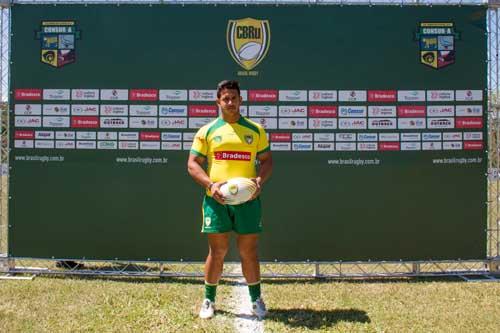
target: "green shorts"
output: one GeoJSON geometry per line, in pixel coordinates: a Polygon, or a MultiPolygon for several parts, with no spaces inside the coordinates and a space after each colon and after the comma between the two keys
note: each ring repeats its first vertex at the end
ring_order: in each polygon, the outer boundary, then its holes
{"type": "Polygon", "coordinates": [[[223,233],[235,230],[234,231],[239,234],[247,234],[258,233],[262,231],[261,212],[261,205],[260,198],[257,198],[239,205],[223,205],[219,203],[211,197],[205,195],[202,208],[203,214],[203,218],[202,233],[223,233]]]}

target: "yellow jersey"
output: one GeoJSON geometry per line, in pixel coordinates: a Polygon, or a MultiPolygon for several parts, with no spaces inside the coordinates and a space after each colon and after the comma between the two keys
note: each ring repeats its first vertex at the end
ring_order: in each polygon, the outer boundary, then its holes
{"type": "Polygon", "coordinates": [[[234,123],[229,123],[225,121],[220,117],[200,128],[194,138],[191,150],[191,154],[207,158],[208,164],[207,174],[212,182],[224,181],[236,177],[244,177],[251,178],[256,177],[256,157],[260,154],[269,151],[269,143],[265,132],[262,126],[242,116],[234,123]]]}

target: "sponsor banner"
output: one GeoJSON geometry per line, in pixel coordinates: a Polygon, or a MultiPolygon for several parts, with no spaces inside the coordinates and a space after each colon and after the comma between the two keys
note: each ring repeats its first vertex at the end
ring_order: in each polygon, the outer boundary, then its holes
{"type": "Polygon", "coordinates": [[[176,117],[186,117],[188,114],[186,105],[160,105],[159,108],[159,116],[176,117]]]}
{"type": "Polygon", "coordinates": [[[44,104],[43,107],[43,115],[60,116],[69,116],[70,114],[70,105],[68,104],[62,104],[58,105],[54,104],[44,104]]]}
{"type": "Polygon", "coordinates": [[[76,135],[74,131],[55,131],[56,139],[65,140],[74,140],[76,137],[76,135]]]}
{"type": "Polygon", "coordinates": [[[454,101],[455,97],[454,91],[452,90],[428,90],[427,93],[427,101],[431,102],[444,101],[454,101]]]}
{"type": "Polygon", "coordinates": [[[130,117],[129,120],[129,127],[132,128],[157,128],[158,126],[158,118],[146,117],[130,117]]]}
{"type": "Polygon", "coordinates": [[[454,128],[454,124],[455,118],[428,118],[427,121],[427,128],[432,129],[454,128]]]}
{"type": "Polygon", "coordinates": [[[187,118],[183,117],[171,117],[167,118],[161,117],[159,119],[159,128],[177,128],[175,129],[183,128],[187,128],[187,118]]]}
{"type": "Polygon", "coordinates": [[[96,149],[96,141],[76,141],[76,148],[79,149],[96,149]]]}
{"type": "Polygon", "coordinates": [[[338,142],[336,145],[336,150],[339,151],[356,151],[356,143],[354,142],[338,142]]]}
{"type": "Polygon", "coordinates": [[[396,108],[396,106],[368,106],[368,116],[371,117],[396,117],[397,113],[396,108]]]}
{"type": "Polygon", "coordinates": [[[270,141],[273,142],[288,142],[292,141],[292,134],[290,133],[270,133],[270,141]]]}
{"type": "Polygon", "coordinates": [[[317,151],[334,151],[335,149],[335,144],[331,142],[321,142],[319,143],[315,143],[314,146],[314,150],[317,151]]]}
{"type": "Polygon", "coordinates": [[[465,132],[463,133],[464,137],[464,140],[483,140],[483,133],[481,132],[465,132]]]}
{"type": "Polygon", "coordinates": [[[419,142],[401,142],[401,150],[404,151],[410,151],[421,150],[421,143],[419,142]]]}
{"type": "Polygon", "coordinates": [[[99,100],[99,90],[97,89],[72,89],[71,94],[71,99],[74,100],[99,100]]]}
{"type": "Polygon", "coordinates": [[[422,149],[425,150],[442,150],[442,143],[440,142],[435,141],[431,142],[423,142],[422,145],[422,149]]]}
{"type": "Polygon", "coordinates": [[[378,134],[376,133],[358,133],[357,138],[358,141],[364,141],[362,142],[370,141],[374,141],[374,142],[378,141],[378,134]]]}
{"type": "Polygon", "coordinates": [[[115,105],[112,104],[108,105],[101,105],[100,107],[100,111],[101,115],[106,116],[127,116],[128,114],[128,105],[115,105]]]}
{"type": "Polygon", "coordinates": [[[34,140],[14,140],[14,147],[17,148],[33,148],[34,146],[34,140]]]}
{"type": "Polygon", "coordinates": [[[443,140],[453,141],[456,140],[462,140],[463,137],[462,132],[444,132],[443,135],[443,140]]]}
{"type": "Polygon", "coordinates": [[[312,102],[333,102],[337,101],[337,91],[335,90],[309,90],[308,99],[312,102]]]}
{"type": "Polygon", "coordinates": [[[154,89],[131,89],[129,92],[129,100],[134,101],[157,101],[158,99],[158,90],[154,89]]]}
{"type": "Polygon", "coordinates": [[[400,140],[400,136],[399,133],[379,133],[379,141],[390,142],[394,141],[398,141],[400,140]]]}
{"type": "Polygon", "coordinates": [[[43,92],[43,99],[46,100],[70,100],[70,89],[44,89],[43,92]]]}
{"type": "Polygon", "coordinates": [[[128,140],[135,141],[139,140],[139,133],[137,132],[119,132],[119,140],[128,140]]]}
{"type": "Polygon", "coordinates": [[[337,127],[337,119],[333,118],[309,118],[309,129],[336,129],[337,127]]]}
{"type": "Polygon", "coordinates": [[[157,116],[158,114],[158,107],[155,105],[130,105],[130,116],[157,116]]]}
{"type": "Polygon", "coordinates": [[[249,90],[248,93],[248,101],[253,102],[277,102],[278,100],[278,91],[276,90],[249,90]]]}
{"type": "Polygon", "coordinates": [[[291,149],[291,143],[279,142],[272,142],[270,146],[271,151],[290,151],[291,149]]]}
{"type": "Polygon", "coordinates": [[[339,116],[342,117],[366,117],[367,113],[367,107],[365,106],[339,106],[339,116]]]}
{"type": "Polygon", "coordinates": [[[189,118],[189,128],[193,129],[197,129],[211,122],[217,118],[210,117],[204,118],[199,117],[197,118],[189,118]]]}
{"type": "Polygon", "coordinates": [[[282,117],[307,117],[307,106],[279,106],[279,116],[282,117]]]}
{"type": "Polygon", "coordinates": [[[322,106],[310,105],[308,108],[308,113],[309,117],[322,118],[328,118],[337,117],[338,113],[337,106],[322,106]]]}
{"type": "Polygon", "coordinates": [[[138,150],[139,148],[139,143],[136,141],[119,141],[118,149],[129,150],[138,150]]]}
{"type": "Polygon", "coordinates": [[[101,100],[110,101],[124,101],[128,100],[128,96],[129,94],[127,89],[101,89],[100,93],[101,99],[101,100]]]}
{"type": "Polygon", "coordinates": [[[434,105],[432,106],[427,106],[427,116],[430,117],[452,117],[455,115],[454,106],[450,105],[445,105],[443,106],[439,105],[434,105]]]}
{"type": "Polygon", "coordinates": [[[17,139],[34,139],[35,137],[35,132],[31,130],[16,130],[14,133],[14,138],[17,139]]]}
{"type": "Polygon", "coordinates": [[[159,92],[159,100],[162,101],[187,101],[187,99],[188,95],[187,90],[165,89],[160,89],[159,92]]]}
{"type": "Polygon", "coordinates": [[[378,149],[378,145],[377,143],[367,142],[357,143],[357,149],[360,151],[377,151],[378,149]]]}
{"type": "Polygon", "coordinates": [[[140,149],[143,150],[160,150],[161,148],[161,144],[158,140],[158,142],[154,142],[142,141],[144,142],[140,142],[140,149]]]}
{"type": "Polygon", "coordinates": [[[380,142],[378,145],[378,150],[381,151],[399,151],[400,149],[400,143],[398,142],[380,142]]]}
{"type": "Polygon", "coordinates": [[[307,91],[305,90],[279,90],[279,101],[307,101],[307,91]]]}
{"type": "Polygon", "coordinates": [[[313,149],[313,144],[310,142],[296,142],[292,143],[292,150],[295,151],[312,151],[313,149]]]}
{"type": "Polygon", "coordinates": [[[397,125],[396,118],[369,118],[368,121],[368,128],[371,129],[396,129],[397,125]]]}
{"type": "Polygon", "coordinates": [[[425,117],[426,115],[426,111],[425,106],[398,106],[398,116],[401,117],[425,117]]]}
{"type": "Polygon", "coordinates": [[[483,99],[483,94],[482,90],[457,90],[456,93],[456,101],[482,101],[483,99]]]}
{"type": "Polygon", "coordinates": [[[438,132],[439,133],[422,133],[422,141],[438,141],[442,140],[442,134],[438,132]]]}
{"type": "Polygon", "coordinates": [[[463,143],[460,141],[455,142],[451,141],[452,142],[443,142],[443,150],[462,150],[463,148],[463,143]]]}
{"type": "Polygon", "coordinates": [[[279,129],[307,129],[307,119],[303,118],[283,118],[279,119],[279,129]]]}
{"type": "Polygon", "coordinates": [[[100,120],[100,127],[103,128],[127,128],[128,126],[128,118],[126,117],[101,117],[100,120]]]}
{"type": "MultiPolygon", "coordinates": [[[[165,132],[161,133],[161,140],[164,141],[181,141],[182,139],[182,133],[180,132],[165,132]]],[[[188,133],[185,133],[185,134],[189,134],[188,133]]],[[[193,133],[189,133],[190,134],[192,134],[193,133]]],[[[192,142],[192,139],[191,140],[192,142]]]]}
{"type": "Polygon", "coordinates": [[[34,115],[41,115],[42,113],[42,105],[40,104],[16,104],[14,107],[15,115],[27,115],[25,116],[34,115]]]}
{"type": "Polygon", "coordinates": [[[356,134],[354,133],[336,133],[336,141],[356,141],[356,134]]]}
{"type": "Polygon", "coordinates": [[[58,149],[75,149],[75,141],[61,140],[56,140],[55,143],[55,148],[58,149]]]}
{"type": "Polygon", "coordinates": [[[364,90],[340,90],[338,94],[338,101],[343,102],[366,102],[367,100],[367,92],[364,90]]]}
{"type": "Polygon", "coordinates": [[[18,100],[41,100],[42,98],[42,89],[15,89],[15,99],[18,100]]]}
{"type": "Polygon", "coordinates": [[[70,127],[70,117],[64,117],[50,116],[46,116],[44,117],[43,118],[43,127],[70,127]]]}
{"type": "Polygon", "coordinates": [[[14,120],[15,127],[41,127],[42,120],[40,116],[15,116],[15,122],[14,120]]]}
{"type": "Polygon", "coordinates": [[[49,139],[53,140],[55,137],[55,136],[53,131],[36,131],[35,134],[35,138],[38,139],[49,139]]]}
{"type": "Polygon", "coordinates": [[[105,131],[107,132],[98,132],[97,135],[98,140],[117,140],[118,138],[118,133],[116,132],[109,132],[105,131]]]}
{"type": "Polygon", "coordinates": [[[276,117],[278,113],[277,108],[277,106],[267,105],[252,105],[250,106],[249,107],[249,116],[252,117],[276,117]]]}
{"type": "MultiPolygon", "coordinates": [[[[71,117],[71,127],[74,128],[98,128],[99,126],[99,117],[93,116],[75,116],[71,117]]],[[[102,119],[101,117],[101,125],[102,123],[103,117],[102,119]]]]}
{"type": "Polygon", "coordinates": [[[293,133],[292,136],[292,141],[313,141],[313,133],[293,133]]]}
{"type": "Polygon", "coordinates": [[[98,143],[97,148],[103,150],[113,150],[118,148],[117,142],[115,141],[98,141],[98,143]]]}
{"type": "Polygon", "coordinates": [[[397,98],[397,92],[394,90],[369,90],[368,93],[368,102],[396,102],[397,98]]]}
{"type": "Polygon", "coordinates": [[[96,132],[90,132],[83,131],[79,132],[76,132],[76,136],[77,140],[96,140],[97,136],[96,132]]]}
{"type": "Polygon", "coordinates": [[[240,151],[216,151],[215,150],[214,155],[215,160],[225,160],[246,161],[250,161],[251,159],[251,154],[250,152],[240,151]]]}
{"type": "Polygon", "coordinates": [[[426,123],[425,118],[399,118],[398,121],[398,128],[401,129],[425,129],[426,127],[426,123]]]}
{"type": "Polygon", "coordinates": [[[218,115],[218,109],[216,105],[189,105],[188,109],[188,113],[190,117],[217,117],[218,115]]]}
{"type": "Polygon", "coordinates": [[[140,132],[140,140],[143,141],[160,141],[161,137],[161,133],[159,132],[140,132]]]}
{"type": "Polygon", "coordinates": [[[467,117],[463,118],[457,117],[455,118],[456,124],[456,128],[483,128],[483,119],[479,117],[467,117]]]}
{"type": "Polygon", "coordinates": [[[71,105],[71,114],[75,116],[95,116],[99,115],[99,106],[95,104],[91,105],[83,104],[73,104],[75,105],[71,105]]]}
{"type": "Polygon", "coordinates": [[[278,122],[277,118],[258,118],[252,117],[249,119],[259,124],[265,129],[277,129],[278,122]]]}
{"type": "Polygon", "coordinates": [[[347,118],[343,119],[339,119],[339,124],[338,128],[341,129],[366,129],[367,127],[367,120],[365,119],[354,119],[356,118],[350,119],[347,118]]]}
{"type": "Polygon", "coordinates": [[[249,101],[248,100],[248,91],[246,90],[241,90],[240,93],[241,98],[242,96],[242,101],[245,102],[249,101]]]}
{"type": "Polygon", "coordinates": [[[216,90],[189,90],[189,100],[192,101],[210,101],[215,102],[217,98],[216,90]]]}
{"type": "Polygon", "coordinates": [[[192,143],[190,142],[183,142],[183,150],[188,151],[190,151],[192,147],[192,143]]]}
{"type": "Polygon", "coordinates": [[[183,134],[182,132],[183,139],[184,141],[188,141],[192,142],[194,139],[196,132],[184,132],[183,134]]]}
{"type": "Polygon", "coordinates": [[[420,141],[421,139],[421,134],[419,133],[401,133],[401,141],[420,141]]]}
{"type": "Polygon", "coordinates": [[[239,112],[240,110],[240,115],[246,117],[248,116],[248,107],[243,105],[240,105],[239,112]]]}
{"type": "Polygon", "coordinates": [[[482,116],[483,114],[483,106],[481,105],[457,105],[456,108],[456,116],[468,117],[471,116],[482,116]]]}
{"type": "Polygon", "coordinates": [[[321,142],[335,141],[335,134],[333,133],[314,133],[314,141],[321,142]]]}
{"type": "Polygon", "coordinates": [[[398,93],[398,101],[401,102],[425,102],[426,100],[426,95],[424,90],[399,90],[398,93]]]}
{"type": "Polygon", "coordinates": [[[161,150],[182,150],[182,142],[162,142],[161,145],[161,150]]]}
{"type": "Polygon", "coordinates": [[[483,141],[464,141],[464,150],[483,150],[484,146],[484,145],[483,141]]]}

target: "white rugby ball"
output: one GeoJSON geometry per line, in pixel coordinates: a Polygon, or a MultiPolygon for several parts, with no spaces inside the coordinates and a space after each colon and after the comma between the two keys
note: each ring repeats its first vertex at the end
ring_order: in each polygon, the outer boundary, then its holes
{"type": "Polygon", "coordinates": [[[242,45],[240,49],[239,48],[238,56],[243,60],[251,60],[257,58],[258,55],[261,50],[261,44],[254,42],[249,42],[243,45],[242,45]]]}
{"type": "Polygon", "coordinates": [[[239,177],[230,179],[224,184],[219,188],[225,198],[224,203],[231,205],[237,205],[245,202],[249,200],[254,194],[257,190],[257,186],[251,179],[242,177],[239,177]]]}

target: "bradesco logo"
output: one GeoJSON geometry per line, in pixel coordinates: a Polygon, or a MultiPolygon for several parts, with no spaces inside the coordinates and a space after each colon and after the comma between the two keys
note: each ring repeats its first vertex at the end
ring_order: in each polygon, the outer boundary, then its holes
{"type": "Polygon", "coordinates": [[[185,105],[160,105],[160,107],[159,112],[160,116],[187,116],[187,106],[185,105]]]}
{"type": "Polygon", "coordinates": [[[140,135],[140,140],[143,141],[160,141],[161,136],[160,132],[141,132],[140,135]]]}
{"type": "Polygon", "coordinates": [[[130,89],[129,99],[133,101],[154,101],[158,100],[158,90],[154,89],[130,89]]]}
{"type": "Polygon", "coordinates": [[[250,102],[276,102],[278,99],[278,91],[276,90],[249,90],[248,94],[248,98],[250,102]]]}
{"type": "Polygon", "coordinates": [[[71,127],[74,128],[98,128],[99,126],[99,117],[91,116],[75,116],[71,117],[71,127]]]}
{"type": "Polygon", "coordinates": [[[291,133],[271,133],[270,136],[270,141],[275,142],[288,142],[292,141],[292,137],[291,133]]]}
{"type": "Polygon", "coordinates": [[[339,109],[339,115],[342,117],[366,117],[367,111],[367,107],[365,106],[340,106],[339,109]]]}
{"type": "Polygon", "coordinates": [[[228,23],[226,37],[228,50],[235,61],[246,70],[249,71],[256,67],[265,57],[269,48],[271,36],[269,21],[267,20],[260,20],[252,18],[243,18],[245,19],[231,20],[228,23]]]}
{"type": "Polygon", "coordinates": [[[429,130],[430,129],[450,128],[454,128],[454,118],[439,118],[435,119],[429,118],[427,120],[429,130]]]}
{"type": "Polygon", "coordinates": [[[369,90],[368,93],[368,101],[371,102],[395,102],[397,99],[397,92],[394,90],[369,90]]]}
{"type": "Polygon", "coordinates": [[[16,130],[14,136],[15,139],[34,139],[34,131],[30,131],[16,130]]]}
{"type": "Polygon", "coordinates": [[[467,150],[482,150],[484,147],[484,143],[481,141],[464,141],[464,149],[467,150]]]}
{"type": "Polygon", "coordinates": [[[42,98],[42,89],[16,89],[15,92],[15,99],[18,100],[41,100],[42,98]]]}
{"type": "Polygon", "coordinates": [[[214,152],[214,158],[217,160],[226,160],[245,161],[250,161],[251,159],[251,153],[249,152],[229,151],[216,151],[218,152],[214,152]]]}
{"type": "Polygon", "coordinates": [[[399,151],[400,149],[400,143],[398,142],[380,142],[378,145],[378,150],[381,151],[399,151]]]}
{"type": "Polygon", "coordinates": [[[218,115],[218,111],[217,106],[213,105],[189,105],[188,109],[188,113],[190,117],[217,117],[218,115]]]}
{"type": "Polygon", "coordinates": [[[478,117],[471,117],[463,118],[457,117],[455,121],[456,121],[456,128],[483,128],[483,119],[478,117]]]}
{"type": "Polygon", "coordinates": [[[425,117],[426,113],[425,106],[398,106],[398,116],[401,117],[425,117]]]}
{"type": "Polygon", "coordinates": [[[309,117],[322,118],[328,118],[337,117],[337,106],[318,106],[310,105],[308,108],[308,113],[309,117]]]}

